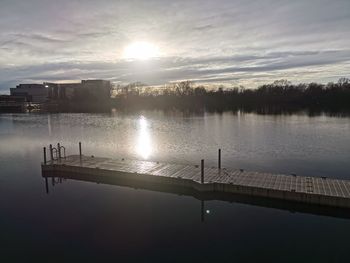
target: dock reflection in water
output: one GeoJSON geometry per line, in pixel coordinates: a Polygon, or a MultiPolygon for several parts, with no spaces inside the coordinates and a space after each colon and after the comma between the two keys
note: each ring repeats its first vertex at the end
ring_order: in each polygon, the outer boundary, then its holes
{"type": "Polygon", "coordinates": [[[48,180],[51,179],[52,188],[59,184],[60,184],[74,180],[102,184],[112,185],[132,188],[135,190],[149,190],[158,192],[169,193],[184,196],[190,196],[200,201],[199,205],[200,217],[201,221],[204,222],[205,216],[211,214],[211,210],[205,210],[205,201],[210,201],[217,200],[232,203],[238,203],[247,204],[255,206],[271,208],[290,211],[292,213],[298,212],[302,213],[327,216],[339,218],[350,219],[350,210],[341,208],[319,206],[317,205],[299,203],[282,200],[234,194],[217,193],[209,192],[202,192],[191,189],[180,187],[156,184],[146,184],[143,182],[131,182],[127,180],[118,180],[110,177],[68,172],[58,172],[42,171],[42,176],[45,180],[46,193],[49,194],[49,188],[48,180]]]}

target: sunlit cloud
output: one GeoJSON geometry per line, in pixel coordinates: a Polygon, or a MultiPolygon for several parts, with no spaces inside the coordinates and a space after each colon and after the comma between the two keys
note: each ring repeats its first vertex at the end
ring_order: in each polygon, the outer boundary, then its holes
{"type": "Polygon", "coordinates": [[[140,42],[134,42],[125,47],[124,51],[123,52],[123,58],[126,59],[132,60],[133,59],[145,60],[156,57],[160,55],[159,49],[155,44],[148,42],[142,41],[138,41],[140,42]]]}
{"type": "Polygon", "coordinates": [[[177,1],[169,2],[154,0],[138,2],[104,0],[106,1],[85,1],[63,0],[59,2],[39,0],[26,1],[12,0],[2,0],[0,11],[0,90],[3,91],[21,82],[32,82],[70,80],[85,78],[104,78],[120,83],[139,81],[152,85],[189,79],[199,82],[224,83],[254,87],[261,82],[266,83],[281,77],[297,82],[310,81],[326,82],[337,80],[338,76],[349,76],[350,16],[350,1],[336,0],[289,1],[285,0],[247,1],[230,0],[210,1],[177,1]]]}

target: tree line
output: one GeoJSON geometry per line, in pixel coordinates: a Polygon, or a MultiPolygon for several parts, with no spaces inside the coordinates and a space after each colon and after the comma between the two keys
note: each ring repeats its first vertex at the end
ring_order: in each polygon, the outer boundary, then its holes
{"type": "Polygon", "coordinates": [[[111,100],[111,106],[115,108],[126,109],[178,109],[218,111],[241,109],[247,111],[259,111],[269,113],[268,111],[295,111],[307,109],[311,110],[330,111],[339,111],[350,112],[350,80],[347,78],[341,78],[338,82],[325,84],[315,83],[311,83],[293,84],[286,80],[278,80],[270,84],[266,84],[254,89],[248,89],[241,86],[240,87],[226,88],[222,86],[215,89],[196,84],[190,81],[184,81],[160,87],[150,87],[139,82],[117,87],[113,90],[114,95],[111,100]]]}

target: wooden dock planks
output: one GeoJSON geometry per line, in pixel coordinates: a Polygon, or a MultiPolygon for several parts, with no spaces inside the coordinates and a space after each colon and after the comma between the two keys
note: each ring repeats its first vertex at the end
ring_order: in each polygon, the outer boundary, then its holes
{"type": "Polygon", "coordinates": [[[175,180],[187,180],[193,183],[193,187],[200,191],[220,191],[217,189],[222,189],[234,193],[241,193],[276,198],[315,203],[336,206],[346,207],[350,208],[350,182],[346,180],[311,177],[307,177],[292,175],[250,172],[250,171],[221,169],[210,167],[204,167],[204,184],[200,184],[201,172],[200,166],[196,165],[176,164],[148,161],[117,159],[73,155],[62,159],[52,161],[42,165],[43,169],[48,169],[63,170],[71,168],[76,172],[83,168],[92,169],[97,170],[96,175],[102,170],[118,173],[145,175],[157,177],[173,178],[175,180]],[[219,188],[214,185],[222,185],[219,188]]]}

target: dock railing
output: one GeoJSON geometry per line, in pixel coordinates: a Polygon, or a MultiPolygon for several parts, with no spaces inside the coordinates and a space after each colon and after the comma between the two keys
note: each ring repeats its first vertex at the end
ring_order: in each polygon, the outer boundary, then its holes
{"type": "MultiPolygon", "coordinates": [[[[66,159],[66,148],[59,143],[57,143],[57,148],[52,146],[52,144],[49,145],[49,153],[50,161],[52,162],[56,160],[66,159]]],[[[46,164],[47,164],[47,148],[45,147],[43,147],[43,163],[46,164]]]]}

